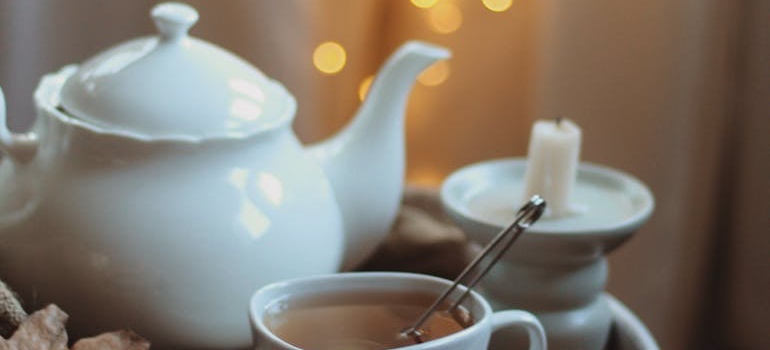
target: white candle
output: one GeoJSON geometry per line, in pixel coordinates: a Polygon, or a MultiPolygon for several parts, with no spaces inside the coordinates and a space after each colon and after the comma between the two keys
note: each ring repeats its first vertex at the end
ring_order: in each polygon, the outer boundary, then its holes
{"type": "Polygon", "coordinates": [[[558,119],[554,121],[538,121],[534,123],[530,137],[525,177],[524,199],[529,199],[533,194],[538,194],[546,200],[549,217],[560,217],[573,213],[573,209],[570,204],[570,195],[576,181],[581,141],[581,129],[571,121],[566,119],[558,119]]]}

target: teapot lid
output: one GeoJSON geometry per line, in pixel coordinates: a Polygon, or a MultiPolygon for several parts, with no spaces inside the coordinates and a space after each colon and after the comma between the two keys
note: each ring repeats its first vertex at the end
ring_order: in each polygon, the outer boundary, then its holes
{"type": "Polygon", "coordinates": [[[71,116],[96,127],[154,138],[198,138],[244,136],[290,122],[296,109],[295,100],[280,83],[269,78],[263,73],[232,53],[205,41],[188,36],[187,30],[198,20],[198,13],[190,6],[179,3],[163,3],[154,7],[150,13],[159,32],[157,36],[135,39],[106,50],[87,61],[65,82],[60,95],[61,107],[71,116]]]}

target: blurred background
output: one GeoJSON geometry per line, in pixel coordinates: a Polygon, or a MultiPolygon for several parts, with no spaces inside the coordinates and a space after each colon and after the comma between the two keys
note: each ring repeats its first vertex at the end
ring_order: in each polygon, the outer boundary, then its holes
{"type": "MultiPolygon", "coordinates": [[[[663,349],[770,349],[770,127],[770,0],[659,0],[637,1],[593,0],[311,0],[256,1],[232,0],[224,1],[188,1],[202,16],[190,33],[228,49],[284,83],[300,102],[294,128],[304,142],[323,140],[351,118],[366,90],[367,82],[390,52],[406,40],[418,39],[446,46],[454,52],[451,60],[437,64],[420,77],[411,94],[407,114],[407,179],[410,184],[437,187],[452,170],[478,161],[502,157],[525,156],[532,121],[566,116],[583,128],[582,159],[627,171],[647,183],[656,197],[656,209],[650,221],[629,242],[611,255],[609,291],[635,311],[656,337],[663,349]]],[[[109,46],[155,32],[148,13],[156,1],[48,0],[0,0],[0,83],[6,95],[9,127],[17,132],[27,129],[35,118],[31,95],[41,76],[70,63],[81,62],[109,46]]]]}

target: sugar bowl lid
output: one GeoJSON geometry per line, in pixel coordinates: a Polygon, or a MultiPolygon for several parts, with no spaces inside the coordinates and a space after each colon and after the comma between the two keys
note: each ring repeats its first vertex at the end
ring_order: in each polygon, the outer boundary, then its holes
{"type": "Polygon", "coordinates": [[[160,35],[131,40],[108,49],[83,63],[65,82],[60,95],[60,106],[73,117],[96,128],[152,138],[185,138],[200,139],[216,137],[245,136],[290,122],[296,109],[295,100],[281,84],[269,78],[259,70],[235,55],[211,43],[188,36],[188,29],[199,19],[196,10],[186,4],[176,3],[162,3],[152,9],[151,14],[160,35]]]}

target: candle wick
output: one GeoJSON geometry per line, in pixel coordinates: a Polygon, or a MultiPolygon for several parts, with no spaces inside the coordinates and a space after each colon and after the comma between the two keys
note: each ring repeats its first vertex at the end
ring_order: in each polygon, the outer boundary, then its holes
{"type": "Polygon", "coordinates": [[[563,118],[562,116],[558,116],[560,117],[556,117],[555,122],[557,126],[560,126],[561,123],[563,118]]]}

